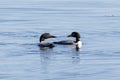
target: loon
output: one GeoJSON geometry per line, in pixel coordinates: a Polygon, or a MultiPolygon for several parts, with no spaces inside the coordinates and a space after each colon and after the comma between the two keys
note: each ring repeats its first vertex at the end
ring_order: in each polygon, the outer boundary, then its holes
{"type": "Polygon", "coordinates": [[[52,43],[45,42],[45,39],[52,38],[56,38],[56,36],[54,36],[49,33],[43,33],[40,37],[39,42],[40,40],[40,42],[39,46],[42,47],[46,47],[53,48],[54,46],[54,44],[52,43]]]}
{"type": "Polygon", "coordinates": [[[69,40],[62,41],[56,42],[53,43],[55,44],[68,45],[76,45],[76,49],[80,49],[82,46],[82,41],[80,39],[80,34],[77,32],[72,32],[71,34],[66,37],[73,37],[77,39],[75,41],[69,40]]]}

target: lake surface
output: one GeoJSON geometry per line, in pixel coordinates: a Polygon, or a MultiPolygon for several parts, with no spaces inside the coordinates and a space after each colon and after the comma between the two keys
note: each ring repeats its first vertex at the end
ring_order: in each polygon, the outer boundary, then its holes
{"type": "Polygon", "coordinates": [[[0,3],[0,80],[119,80],[120,78],[120,21],[120,1],[118,0],[62,0],[1,0],[0,3]],[[41,50],[38,46],[39,42],[39,38],[42,33],[48,32],[59,37],[55,39],[48,39],[47,41],[51,42],[54,41],[72,39],[65,37],[74,31],[78,31],[81,35],[81,39],[83,43],[83,46],[80,51],[76,51],[75,46],[59,45],[55,45],[54,49],[49,49],[41,50]]]}

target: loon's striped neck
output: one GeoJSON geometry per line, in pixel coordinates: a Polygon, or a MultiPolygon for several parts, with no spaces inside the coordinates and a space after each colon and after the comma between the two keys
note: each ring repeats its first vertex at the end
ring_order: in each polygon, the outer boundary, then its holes
{"type": "Polygon", "coordinates": [[[76,44],[79,40],[80,42],[80,38],[76,37],[76,42],[75,40],[76,44]]]}
{"type": "Polygon", "coordinates": [[[40,42],[44,41],[45,39],[45,37],[44,39],[42,35],[40,38],[40,42]]]}

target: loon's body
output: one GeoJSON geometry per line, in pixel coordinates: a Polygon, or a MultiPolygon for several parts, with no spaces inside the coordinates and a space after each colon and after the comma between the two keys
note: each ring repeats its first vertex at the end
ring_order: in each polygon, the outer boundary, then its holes
{"type": "Polygon", "coordinates": [[[82,46],[82,42],[80,40],[80,34],[77,32],[72,32],[71,34],[66,37],[73,37],[77,39],[75,41],[69,40],[64,41],[54,42],[54,44],[69,45],[76,45],[76,49],[80,49],[82,46]]]}

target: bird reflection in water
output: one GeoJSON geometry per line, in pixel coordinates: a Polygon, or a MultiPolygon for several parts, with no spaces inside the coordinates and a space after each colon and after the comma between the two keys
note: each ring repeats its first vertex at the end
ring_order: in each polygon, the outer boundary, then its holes
{"type": "Polygon", "coordinates": [[[75,64],[80,63],[80,53],[81,53],[80,49],[76,49],[78,48],[74,49],[73,49],[71,53],[72,53],[72,63],[77,63],[75,64]]]}
{"type": "Polygon", "coordinates": [[[40,48],[40,56],[42,71],[43,69],[45,73],[47,73],[51,71],[51,66],[52,68],[56,66],[55,64],[56,62],[57,66],[59,66],[63,65],[63,63],[67,65],[68,63],[69,64],[79,64],[80,62],[80,49],[78,50],[75,49],[73,45],[73,47],[72,49],[70,45],[69,47],[67,46],[63,48],[65,49],[61,49],[59,48],[62,48],[62,45],[61,47],[57,47],[53,48],[40,48]],[[66,64],[66,60],[67,62],[67,64],[66,64]],[[60,49],[58,50],[58,48],[60,49]]]}
{"type": "Polygon", "coordinates": [[[40,57],[41,67],[43,71],[43,73],[48,73],[50,69],[49,70],[50,66],[50,65],[53,53],[53,49],[47,48],[40,48],[40,57]]]}

